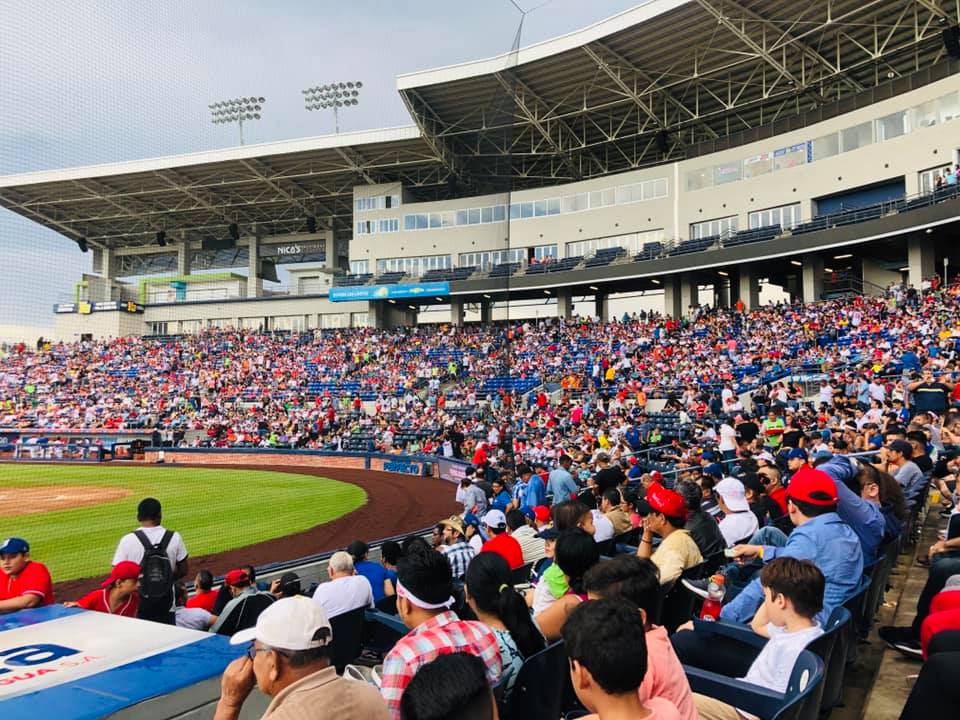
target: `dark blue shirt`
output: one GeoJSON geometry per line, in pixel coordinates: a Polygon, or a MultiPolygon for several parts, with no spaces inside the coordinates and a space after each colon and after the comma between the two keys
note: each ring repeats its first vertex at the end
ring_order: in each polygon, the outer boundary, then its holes
{"type": "Polygon", "coordinates": [[[384,589],[384,580],[388,578],[388,571],[381,564],[368,561],[355,562],[355,569],[358,575],[365,577],[370,583],[373,593],[374,603],[378,602],[385,596],[384,589]]]}

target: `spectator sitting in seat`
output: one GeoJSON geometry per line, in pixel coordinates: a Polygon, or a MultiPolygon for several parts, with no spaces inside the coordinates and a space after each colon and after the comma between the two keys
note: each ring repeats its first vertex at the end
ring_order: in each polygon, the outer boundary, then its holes
{"type": "Polygon", "coordinates": [[[687,510],[687,519],[684,527],[688,531],[700,550],[702,557],[708,558],[722,552],[725,547],[725,541],[716,520],[701,508],[702,498],[702,490],[698,484],[690,480],[684,480],[677,484],[676,489],[682,496],[687,510]]]}
{"type": "Polygon", "coordinates": [[[481,552],[496,552],[506,559],[512,570],[521,567],[524,563],[522,550],[520,544],[507,533],[507,524],[505,515],[499,510],[490,510],[483,516],[483,522],[489,539],[482,545],[481,552]]]}
{"type": "Polygon", "coordinates": [[[559,639],[562,627],[573,608],[586,599],[586,593],[583,586],[583,578],[586,572],[599,561],[599,550],[592,537],[581,529],[562,531],[556,541],[555,562],[544,573],[534,592],[534,603],[535,621],[544,637],[550,642],[559,639]],[[545,608],[538,612],[537,607],[545,608]]]}
{"type": "Polygon", "coordinates": [[[620,598],[591,601],[578,606],[571,615],[563,629],[563,638],[570,665],[569,671],[575,693],[586,708],[595,714],[596,720],[613,720],[619,718],[632,718],[652,720],[679,720],[681,716],[675,706],[664,698],[652,698],[644,702],[640,700],[639,689],[649,668],[643,621],[635,606],[620,598]]]}
{"type": "Polygon", "coordinates": [[[658,570],[651,561],[638,558],[633,555],[619,555],[607,561],[600,562],[586,573],[584,583],[590,600],[618,598],[626,600],[639,609],[643,620],[648,658],[647,671],[639,690],[641,702],[656,697],[664,698],[675,705],[683,720],[698,720],[690,685],[665,629],[652,623],[660,612],[661,592],[658,570]]]}
{"type": "Polygon", "coordinates": [[[538,536],[536,528],[536,515],[532,509],[525,506],[518,510],[512,510],[506,514],[507,525],[510,536],[520,544],[524,565],[538,561],[545,557],[544,540],[538,536]]]}
{"type": "Polygon", "coordinates": [[[200,607],[191,608],[186,606],[187,600],[187,591],[184,585],[178,583],[175,587],[175,599],[176,603],[175,614],[175,624],[179,627],[205,631],[209,629],[217,620],[210,612],[200,607]]]}
{"type": "Polygon", "coordinates": [[[402,696],[400,708],[400,720],[494,720],[497,716],[497,709],[492,690],[486,678],[482,661],[475,656],[467,653],[458,652],[442,655],[422,666],[411,680],[402,696]]]}
{"type": "Polygon", "coordinates": [[[246,654],[230,663],[221,678],[221,696],[216,709],[215,720],[238,720],[243,704],[255,684],[272,699],[263,717],[278,720],[314,717],[320,708],[325,715],[340,720],[387,720],[387,711],[374,686],[338,677],[330,661],[331,625],[321,607],[307,598],[298,596],[279,600],[261,614],[255,627],[238,633],[231,638],[231,645],[250,644],[246,654]]]}
{"type": "Polygon", "coordinates": [[[350,543],[346,550],[352,556],[356,574],[365,578],[370,582],[375,604],[386,596],[394,594],[393,583],[388,579],[386,570],[381,564],[368,561],[369,546],[361,540],[357,540],[350,543]]]}
{"type": "Polygon", "coordinates": [[[330,580],[319,584],[314,592],[313,599],[323,607],[327,617],[332,618],[359,608],[374,608],[373,592],[369,581],[363,576],[356,574],[352,557],[349,553],[341,551],[333,554],[328,561],[327,572],[330,580]]]}
{"type": "Polygon", "coordinates": [[[300,576],[293,572],[286,572],[280,578],[276,578],[271,584],[270,589],[270,593],[278,599],[300,595],[302,591],[300,576]]]}
{"type": "Polygon", "coordinates": [[[396,568],[402,553],[402,548],[396,541],[388,540],[381,545],[381,563],[387,572],[387,576],[391,583],[395,593],[397,573],[396,568]]]}
{"type": "Polygon", "coordinates": [[[54,600],[51,576],[45,565],[30,559],[29,554],[30,548],[28,543],[20,538],[7,538],[0,547],[0,614],[52,604],[54,600]]]}
{"type": "Polygon", "coordinates": [[[465,536],[469,545],[474,549],[475,553],[481,552],[482,547],[486,540],[486,536],[482,532],[480,520],[474,513],[466,513],[463,518],[465,532],[465,536]]]}
{"type": "MultiPolygon", "coordinates": [[[[742,679],[746,682],[780,693],[785,692],[796,661],[802,650],[824,633],[815,618],[822,607],[825,583],[823,574],[811,561],[782,556],[767,563],[761,572],[759,580],[763,588],[764,601],[751,623],[752,630],[770,639],[752,662],[742,679]]],[[[731,705],[700,694],[693,694],[700,720],[743,720],[744,714],[731,705]]],[[[728,648],[720,647],[719,652],[723,653],[728,648]]],[[[723,647],[727,643],[714,643],[723,647]]]]}
{"type": "Polygon", "coordinates": [[[218,592],[213,590],[213,574],[208,570],[200,570],[197,574],[194,582],[195,586],[195,594],[186,601],[186,608],[202,608],[208,612],[212,613],[218,594],[218,592]]]}
{"type": "Polygon", "coordinates": [[[751,510],[746,495],[745,487],[741,481],[728,476],[715,486],[714,492],[724,517],[719,523],[720,530],[724,537],[727,547],[732,547],[735,543],[748,541],[759,527],[757,516],[751,510]]]}
{"type": "Polygon", "coordinates": [[[639,503],[639,511],[644,515],[643,532],[637,551],[637,557],[651,559],[659,569],[661,586],[671,584],[679,578],[683,571],[703,562],[703,558],[697,545],[688,531],[684,529],[686,520],[686,504],[682,496],[655,482],[648,488],[646,499],[639,503]],[[660,536],[662,540],[655,552],[652,546],[654,534],[660,536]]]}
{"type": "Polygon", "coordinates": [[[462,520],[456,515],[441,521],[440,524],[443,528],[443,543],[439,549],[440,553],[446,557],[450,565],[454,581],[462,581],[470,562],[477,554],[465,539],[465,531],[462,520]]]}
{"type": "Polygon", "coordinates": [[[593,537],[596,531],[593,520],[593,515],[589,507],[580,501],[566,501],[553,505],[553,511],[554,528],[560,532],[571,529],[580,528],[593,537]]]}
{"type": "Polygon", "coordinates": [[[633,528],[630,517],[621,507],[622,501],[621,495],[619,490],[614,487],[605,491],[602,496],[600,509],[613,526],[614,536],[622,535],[632,530],[633,528]]]}
{"type": "Polygon", "coordinates": [[[134,562],[124,561],[114,566],[108,579],[101,584],[101,589],[95,590],[89,593],[76,602],[64,602],[65,607],[79,607],[89,610],[128,617],[137,617],[140,597],[138,592],[139,588],[140,566],[134,562]]]}
{"type": "Polygon", "coordinates": [[[543,637],[532,620],[523,597],[512,587],[510,570],[505,560],[496,553],[482,553],[471,561],[466,574],[465,594],[467,602],[479,621],[491,628],[497,638],[502,660],[503,670],[501,682],[505,683],[503,698],[508,699],[524,659],[543,649],[545,645],[543,637]]]}
{"type": "Polygon", "coordinates": [[[512,498],[510,492],[505,488],[504,481],[500,478],[496,478],[492,483],[492,498],[490,502],[490,508],[506,513],[508,508],[511,504],[512,498]]]}
{"type": "Polygon", "coordinates": [[[229,588],[232,598],[226,605],[214,624],[210,628],[211,632],[226,635],[230,635],[254,626],[260,614],[275,601],[274,596],[267,592],[261,592],[250,580],[246,570],[240,569],[234,569],[227,573],[224,579],[224,585],[229,588]]]}
{"type": "Polygon", "coordinates": [[[488,684],[495,685],[502,674],[502,662],[497,639],[492,630],[481,622],[460,620],[450,608],[454,605],[452,576],[449,563],[436,551],[418,548],[406,553],[398,565],[397,600],[398,616],[411,631],[398,641],[384,659],[381,681],[381,693],[394,720],[400,718],[401,698],[407,686],[420,667],[442,655],[462,651],[478,656],[483,662],[488,684]]]}

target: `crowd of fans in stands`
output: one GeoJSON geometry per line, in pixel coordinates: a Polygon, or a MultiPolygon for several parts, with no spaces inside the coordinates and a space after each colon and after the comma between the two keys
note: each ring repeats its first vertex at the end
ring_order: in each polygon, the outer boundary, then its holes
{"type": "MultiPolygon", "coordinates": [[[[858,596],[877,564],[906,543],[932,488],[944,520],[956,520],[956,481],[960,467],[960,386],[954,384],[960,328],[955,287],[754,312],[704,311],[688,322],[636,317],[608,324],[581,322],[378,332],[366,330],[286,337],[216,332],[189,338],[66,345],[8,355],[0,364],[0,391],[8,396],[0,424],[114,428],[132,421],[205,430],[211,444],[324,445],[358,426],[370,427],[383,451],[409,450],[391,442],[405,419],[436,430],[426,451],[470,461],[463,480],[451,488],[464,512],[439,521],[431,536],[382,545],[378,562],[362,540],[329,557],[326,580],[310,590],[292,573],[262,587],[252,567],[230,569],[217,590],[212,576],[202,571],[187,595],[188,553],[182,536],[163,527],[160,503],[150,497],[139,504],[139,529],[121,538],[103,588],[75,601],[79,607],[219,632],[251,647],[225,671],[217,718],[236,718],[254,684],[273,698],[270,717],[303,717],[320,704],[337,718],[489,718],[508,708],[524,663],[563,642],[572,690],[584,708],[604,720],[625,717],[737,719],[745,712],[690,687],[691,668],[713,671],[782,695],[800,654],[824,634],[836,612],[858,596]],[[356,673],[370,682],[344,680],[331,665],[332,619],[356,610],[373,609],[396,617],[408,631],[356,673]],[[717,619],[769,639],[763,644],[716,638],[701,625],[668,616],[679,591],[711,602],[717,587],[725,589],[717,619]],[[384,394],[371,415],[330,395],[307,396],[305,386],[310,377],[363,379],[384,394]],[[483,393],[484,380],[509,373],[558,379],[558,394],[483,393]],[[663,395],[689,432],[665,438],[646,404],[663,395]],[[815,364],[819,386],[807,394],[775,373],[805,361],[815,364]],[[465,353],[437,368],[427,354],[444,348],[465,353]],[[252,389],[257,397],[253,412],[241,412],[234,403],[252,389]],[[478,414],[461,417],[446,410],[460,403],[478,414]],[[738,395],[750,387],[749,409],[738,395]],[[693,573],[709,566],[709,579],[693,573]]],[[[960,645],[960,530],[929,547],[930,572],[911,627],[880,629],[880,637],[905,655],[929,660],[903,715],[918,718],[956,701],[956,655],[960,645]]],[[[0,613],[53,603],[52,579],[21,538],[0,544],[0,613]]]]}

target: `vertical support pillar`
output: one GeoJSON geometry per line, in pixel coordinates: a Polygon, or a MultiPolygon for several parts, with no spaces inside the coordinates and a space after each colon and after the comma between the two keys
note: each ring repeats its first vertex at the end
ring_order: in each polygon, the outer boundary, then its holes
{"type": "Polygon", "coordinates": [[[699,307],[699,291],[696,276],[691,277],[687,275],[683,275],[680,279],[680,293],[682,312],[684,317],[689,316],[692,312],[693,308],[699,307]]]}
{"type": "Polygon", "coordinates": [[[464,324],[464,305],[463,301],[457,300],[451,300],[450,304],[451,318],[451,325],[459,327],[464,324]]]}
{"type": "Polygon", "coordinates": [[[713,306],[716,308],[726,308],[730,306],[731,297],[733,293],[730,281],[725,277],[722,276],[713,283],[713,306]]]}
{"type": "Polygon", "coordinates": [[[259,269],[259,236],[253,235],[248,238],[248,266],[247,289],[247,298],[262,297],[262,279],[258,277],[259,269]]]}
{"type": "Polygon", "coordinates": [[[493,316],[493,302],[490,300],[483,300],[480,304],[480,322],[486,324],[492,322],[493,316]]]}
{"type": "Polygon", "coordinates": [[[184,276],[191,274],[192,250],[185,231],[182,235],[181,242],[177,248],[177,275],[184,276]]]}
{"type": "Polygon", "coordinates": [[[570,321],[573,315],[573,298],[571,289],[557,289],[557,315],[561,320],[570,321]]]}
{"type": "Polygon", "coordinates": [[[597,292],[595,296],[595,315],[599,318],[601,322],[607,322],[609,319],[609,305],[608,294],[597,292]]]}
{"type": "Polygon", "coordinates": [[[670,275],[663,278],[664,296],[664,315],[678,321],[683,316],[683,309],[680,288],[680,275],[670,275]]]}
{"type": "Polygon", "coordinates": [[[926,235],[908,238],[908,283],[919,291],[923,279],[932,276],[936,270],[935,265],[935,255],[932,243],[927,240],[926,235]]]}
{"type": "Polygon", "coordinates": [[[741,267],[737,273],[736,282],[736,286],[734,286],[734,280],[731,278],[731,299],[735,293],[738,300],[742,301],[745,311],[753,310],[759,306],[759,283],[753,272],[752,268],[748,267],[741,267]]]}
{"type": "Polygon", "coordinates": [[[802,271],[803,275],[802,292],[804,302],[816,302],[820,300],[823,293],[823,288],[824,264],[822,258],[818,256],[811,256],[804,258],[802,271]]]}

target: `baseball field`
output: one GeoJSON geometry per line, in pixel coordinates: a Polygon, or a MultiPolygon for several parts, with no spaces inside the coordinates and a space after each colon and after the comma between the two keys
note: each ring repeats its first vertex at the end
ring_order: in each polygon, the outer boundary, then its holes
{"type": "MultiPolygon", "coordinates": [[[[164,525],[181,532],[192,558],[207,556],[299,533],[335,520],[367,504],[367,492],[357,485],[311,474],[267,471],[259,469],[90,465],[32,465],[0,464],[0,539],[15,535],[29,540],[32,558],[47,564],[56,583],[108,574],[113,553],[120,536],[136,527],[136,507],[140,500],[151,495],[162,502],[164,525]]],[[[327,548],[302,547],[301,557],[327,548]]]]}

